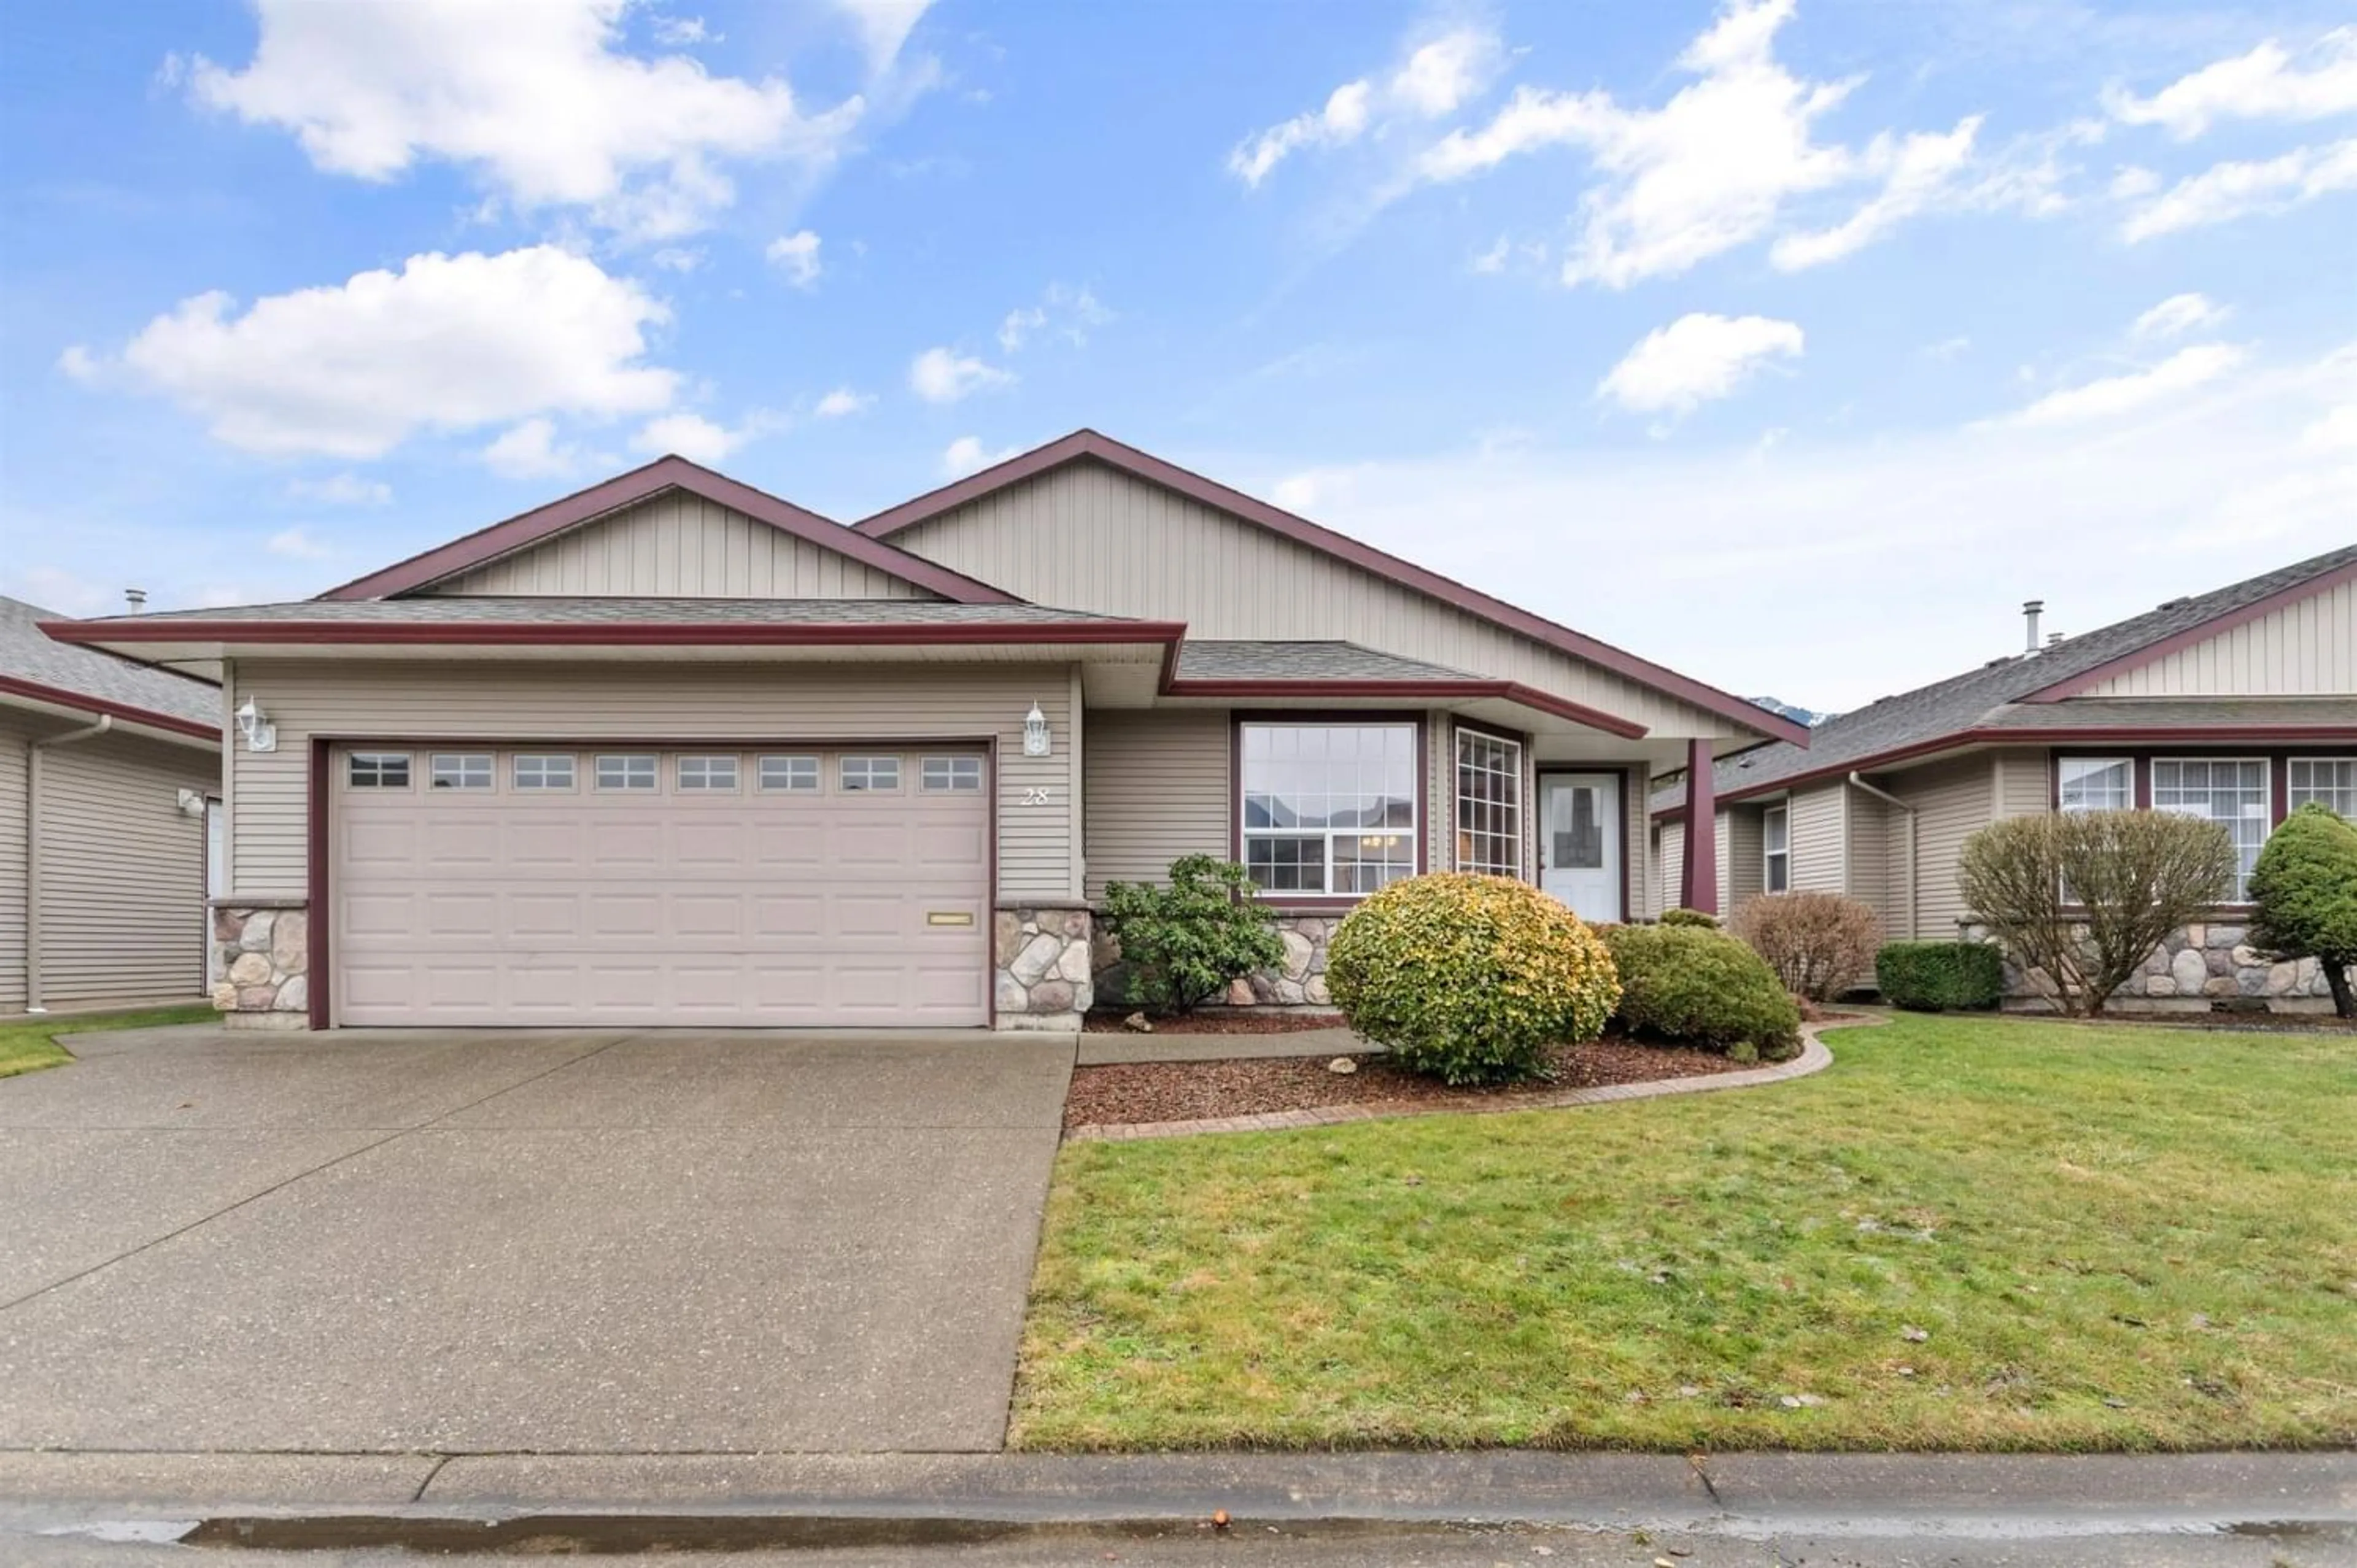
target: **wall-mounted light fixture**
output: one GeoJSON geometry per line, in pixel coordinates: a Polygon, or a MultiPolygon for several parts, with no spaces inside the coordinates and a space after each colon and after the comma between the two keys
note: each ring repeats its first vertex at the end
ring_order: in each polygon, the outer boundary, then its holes
{"type": "Polygon", "coordinates": [[[257,753],[270,753],[276,749],[276,735],[274,724],[271,723],[255,700],[249,696],[235,713],[237,726],[246,742],[249,750],[257,753]]]}
{"type": "Polygon", "coordinates": [[[1035,701],[1024,720],[1024,754],[1028,757],[1044,757],[1049,755],[1051,747],[1051,736],[1048,719],[1035,701]]]}
{"type": "Polygon", "coordinates": [[[201,818],[205,813],[207,802],[202,791],[181,786],[177,792],[177,807],[181,813],[191,818],[201,818]]]}

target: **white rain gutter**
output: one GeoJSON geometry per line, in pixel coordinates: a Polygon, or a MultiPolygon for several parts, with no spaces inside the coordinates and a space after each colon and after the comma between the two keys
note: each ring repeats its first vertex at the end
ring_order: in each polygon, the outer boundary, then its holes
{"type": "Polygon", "coordinates": [[[1847,774],[1847,783],[1860,790],[1904,812],[1907,820],[1907,843],[1906,865],[1908,899],[1906,940],[1914,940],[1918,934],[1918,912],[1920,902],[1917,871],[1918,864],[1917,837],[1918,808],[1869,783],[1857,772],[1853,770],[1847,774]]]}
{"type": "Polygon", "coordinates": [[[48,749],[96,738],[113,731],[114,722],[112,714],[101,714],[93,724],[27,744],[26,890],[26,1012],[34,1015],[46,1014],[42,986],[42,921],[43,867],[41,818],[45,754],[48,749]]]}

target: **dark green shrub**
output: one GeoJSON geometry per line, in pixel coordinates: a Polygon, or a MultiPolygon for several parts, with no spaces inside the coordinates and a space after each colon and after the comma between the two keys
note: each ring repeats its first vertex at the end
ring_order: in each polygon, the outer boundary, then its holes
{"type": "Polygon", "coordinates": [[[1117,941],[1127,975],[1125,998],[1158,1013],[1184,1013],[1226,990],[1234,980],[1282,962],[1285,951],[1272,916],[1254,903],[1247,874],[1242,865],[1199,854],[1181,857],[1170,864],[1168,886],[1115,882],[1107,885],[1103,907],[1107,928],[1117,941]]]}
{"type": "Polygon", "coordinates": [[[1884,944],[1875,957],[1876,984],[1885,1001],[1894,1006],[1910,1010],[1987,1009],[1999,1005],[2003,988],[2003,957],[2001,950],[1990,944],[1977,942],[1911,940],[1884,944]]]}
{"type": "Polygon", "coordinates": [[[1667,926],[1689,927],[1714,929],[1718,929],[1719,921],[1716,916],[1704,911],[1679,907],[1667,909],[1661,915],[1659,923],[1667,926]]]}
{"type": "Polygon", "coordinates": [[[1592,1039],[1601,1032],[1620,993],[1604,943],[1565,906],[1530,885],[1495,876],[1437,873],[1396,882],[1368,897],[1342,921],[1330,940],[1327,980],[1333,998],[1355,1031],[1388,1047],[1399,1064],[1453,1085],[1509,1080],[1535,1074],[1550,1046],[1592,1039]]]}
{"type": "Polygon", "coordinates": [[[1632,1035],[1771,1060],[1787,1060],[1800,1052],[1798,1006],[1770,967],[1745,942],[1718,931],[1688,927],[1658,925],[1609,927],[1602,933],[1620,976],[1621,993],[1617,1016],[1632,1035]]]}
{"type": "Polygon", "coordinates": [[[2353,996],[2348,966],[2357,963],[2357,827],[2313,800],[2290,814],[2262,848],[2250,880],[2250,893],[2258,908],[2249,931],[2251,942],[2279,960],[2315,958],[2322,967],[2340,1017],[2357,1017],[2357,996],[2353,996]]]}

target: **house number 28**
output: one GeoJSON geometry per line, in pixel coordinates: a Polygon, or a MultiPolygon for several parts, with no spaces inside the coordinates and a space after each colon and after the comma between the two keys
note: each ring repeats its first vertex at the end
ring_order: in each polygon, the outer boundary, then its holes
{"type": "Polygon", "coordinates": [[[1028,787],[1023,789],[1020,803],[1025,806],[1042,806],[1051,803],[1051,789],[1047,787],[1028,787]]]}

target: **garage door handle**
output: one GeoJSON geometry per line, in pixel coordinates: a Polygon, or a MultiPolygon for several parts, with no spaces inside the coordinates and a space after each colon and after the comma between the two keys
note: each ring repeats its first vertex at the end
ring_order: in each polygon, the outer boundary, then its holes
{"type": "Polygon", "coordinates": [[[927,925],[938,927],[971,927],[974,922],[974,914],[966,911],[929,911],[927,917],[927,925]]]}

